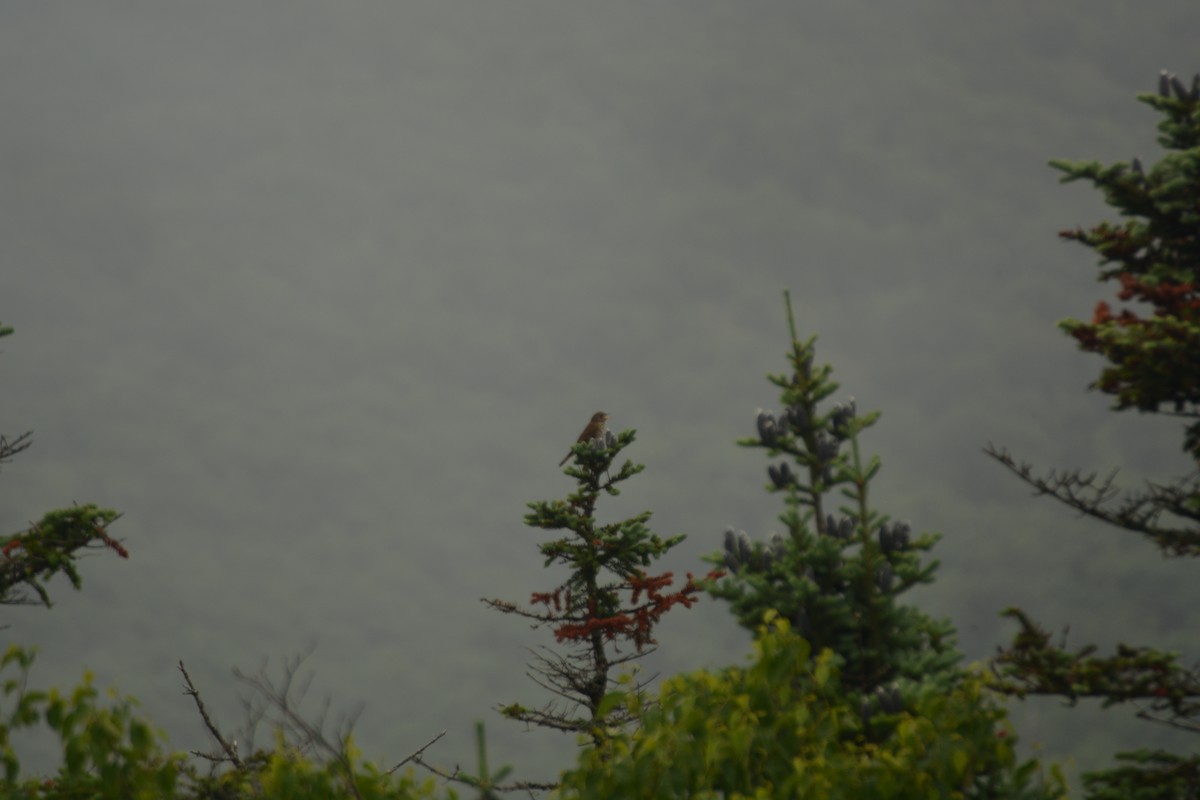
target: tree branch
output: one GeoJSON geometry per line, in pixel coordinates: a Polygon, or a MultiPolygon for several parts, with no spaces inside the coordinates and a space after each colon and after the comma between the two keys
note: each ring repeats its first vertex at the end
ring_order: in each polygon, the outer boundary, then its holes
{"type": "Polygon", "coordinates": [[[224,737],[211,718],[188,672],[182,659],[178,663],[178,668],[183,676],[186,686],[184,694],[192,697],[206,727],[209,732],[218,743],[225,754],[225,759],[215,758],[209,755],[193,751],[193,754],[215,761],[220,760],[227,760],[234,764],[239,770],[245,766],[238,754],[236,740],[231,743],[224,737]]]}

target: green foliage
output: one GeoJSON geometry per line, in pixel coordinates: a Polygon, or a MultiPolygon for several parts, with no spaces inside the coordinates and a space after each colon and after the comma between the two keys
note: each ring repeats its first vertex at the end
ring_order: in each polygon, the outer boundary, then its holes
{"type": "MultiPolygon", "coordinates": [[[[1200,248],[1200,88],[1200,75],[1195,77],[1189,90],[1176,77],[1163,74],[1158,94],[1143,94],[1138,99],[1161,113],[1158,142],[1169,152],[1147,171],[1138,159],[1105,167],[1098,162],[1051,161],[1064,175],[1063,182],[1086,180],[1093,184],[1124,219],[1118,223],[1103,222],[1086,231],[1079,229],[1063,231],[1061,237],[1084,244],[1099,255],[1100,279],[1120,282],[1119,300],[1149,303],[1153,313],[1144,317],[1128,308],[1115,315],[1105,301],[1098,302],[1090,324],[1071,318],[1059,324],[1085,351],[1099,353],[1110,362],[1093,386],[1116,397],[1116,408],[1149,411],[1164,409],[1195,419],[1200,408],[1200,248]]],[[[1200,421],[1189,426],[1184,448],[1200,460],[1200,421]]]]}
{"type": "Polygon", "coordinates": [[[1084,782],[1091,800],[1174,800],[1196,797],[1196,787],[1200,785],[1200,756],[1183,757],[1167,752],[1141,749],[1136,751],[1117,754],[1116,761],[1123,766],[1084,776],[1084,782]]]}
{"type": "Polygon", "coordinates": [[[3,681],[4,713],[0,721],[0,750],[4,764],[4,784],[9,796],[51,798],[155,798],[176,796],[178,780],[184,772],[184,757],[180,754],[164,754],[161,749],[161,733],[135,714],[135,700],[112,696],[113,705],[103,708],[89,674],[71,692],[26,690],[26,683],[34,654],[14,646],[3,655],[0,665],[5,671],[14,666],[18,674],[3,681]],[[14,732],[43,724],[59,738],[63,764],[52,778],[21,781],[19,764],[12,740],[14,732]]]}
{"type": "Polygon", "coordinates": [[[771,615],[756,639],[754,656],[749,666],[685,674],[667,680],[655,704],[643,704],[634,693],[627,700],[638,714],[638,728],[613,740],[609,752],[587,751],[576,769],[563,775],[563,798],[759,798],[800,797],[828,800],[859,798],[1035,798],[1063,796],[1061,778],[1054,772],[1044,786],[1032,762],[1017,768],[1012,736],[1001,709],[985,697],[985,676],[970,674],[948,693],[928,686],[911,698],[910,708],[864,718],[845,692],[835,656],[829,649],[814,656],[808,643],[782,619],[771,615]]]}
{"type": "Polygon", "coordinates": [[[65,575],[77,591],[83,584],[75,563],[78,551],[105,547],[128,559],[126,548],[108,534],[107,527],[121,516],[117,512],[89,504],[48,512],[27,531],[0,538],[0,603],[9,604],[29,602],[21,592],[23,588],[31,589],[43,605],[50,606],[51,600],[45,585],[54,575],[65,575]]]}
{"type": "Polygon", "coordinates": [[[418,780],[411,769],[400,775],[387,774],[370,763],[364,763],[355,754],[351,761],[352,783],[348,786],[341,766],[304,757],[295,751],[279,736],[273,750],[261,753],[248,760],[246,767],[199,783],[194,791],[182,796],[188,798],[277,798],[281,800],[343,800],[347,798],[361,798],[365,800],[418,800],[442,796],[452,798],[458,796],[452,791],[440,795],[435,779],[418,780]]]}

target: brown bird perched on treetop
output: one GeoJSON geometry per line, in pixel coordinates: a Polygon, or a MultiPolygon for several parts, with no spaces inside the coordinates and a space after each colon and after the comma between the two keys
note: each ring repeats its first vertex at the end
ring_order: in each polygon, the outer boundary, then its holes
{"type": "MultiPolygon", "coordinates": [[[[605,424],[609,417],[605,412],[596,412],[592,417],[589,423],[577,439],[576,444],[591,441],[604,436],[605,432],[605,424]]],[[[560,468],[571,457],[572,452],[569,452],[560,463],[560,468]]]]}

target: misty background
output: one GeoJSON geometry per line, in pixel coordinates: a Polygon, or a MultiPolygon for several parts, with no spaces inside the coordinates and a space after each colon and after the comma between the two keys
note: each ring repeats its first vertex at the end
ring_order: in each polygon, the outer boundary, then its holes
{"type": "MultiPolygon", "coordinates": [[[[648,468],[600,511],[609,519],[651,508],[655,532],[689,534],[665,567],[702,573],[727,524],[763,540],[778,526],[761,453],[733,445],[779,397],[763,376],[787,370],[783,288],[791,289],[801,334],[819,333],[818,360],[833,362],[843,398],[884,414],[862,444],[885,461],[872,493],[879,511],[943,534],[938,582],[910,599],[956,624],[968,659],[985,659],[1015,631],[996,614],[1016,603],[1075,643],[1128,641],[1184,650],[1196,626],[1200,595],[1193,564],[1167,561],[1132,536],[1087,523],[1029,492],[980,451],[991,440],[1044,467],[1120,468],[1129,483],[1185,471],[1177,422],[1109,412],[1107,398],[1085,389],[1102,366],[1054,328],[1063,316],[1085,317],[1112,288],[1096,284],[1092,254],[1055,233],[1113,216],[1087,186],[1060,186],[1048,158],[1157,160],[1153,111],[1135,101],[1164,68],[1187,75],[1197,70],[1195,1],[969,4],[839,2],[4,3],[0,16],[0,320],[17,328],[0,352],[0,432],[34,431],[34,445],[0,474],[0,533],[15,533],[53,507],[93,501],[126,514],[111,530],[133,553],[127,562],[105,554],[83,564],[84,591],[54,585],[54,609],[9,608],[3,640],[40,647],[33,685],[70,685],[89,668],[99,684],[133,694],[179,749],[211,747],[175,667],[183,659],[221,726],[232,731],[244,720],[232,668],[272,667],[312,646],[313,698],[331,696],[335,714],[365,703],[356,738],[368,757],[388,767],[446,729],[430,760],[474,767],[473,721],[487,721],[493,763],[516,763],[520,778],[547,778],[571,758],[572,740],[502,720],[496,705],[546,699],[525,675],[529,647],[553,640],[481,605],[481,596],[523,601],[563,577],[543,570],[535,545],[547,535],[521,525],[527,501],[565,496],[572,484],[555,466],[594,410],[639,433],[627,455],[648,468]]],[[[1117,709],[1103,715],[1030,700],[1012,707],[1024,745],[1095,767],[1115,748],[1166,736],[1117,709]]],[[[666,616],[648,670],[666,673],[742,662],[749,640],[715,600],[666,616]]]]}

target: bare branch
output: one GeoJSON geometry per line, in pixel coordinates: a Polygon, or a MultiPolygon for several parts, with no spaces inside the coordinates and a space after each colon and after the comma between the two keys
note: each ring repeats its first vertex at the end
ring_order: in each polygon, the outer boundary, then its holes
{"type": "Polygon", "coordinates": [[[1200,494],[1200,472],[1169,486],[1147,482],[1146,492],[1122,494],[1115,484],[1116,470],[1101,479],[1094,473],[1085,475],[1079,471],[1061,472],[1052,470],[1043,476],[1034,475],[1032,466],[1024,462],[1017,462],[1007,450],[989,444],[984,451],[1033,488],[1038,495],[1048,495],[1083,514],[1123,529],[1143,534],[1169,555],[1200,555],[1200,511],[1194,499],[1200,494]],[[1195,527],[1182,527],[1160,524],[1164,514],[1199,524],[1195,527]]]}
{"type": "Polygon", "coordinates": [[[32,432],[27,432],[11,440],[0,434],[0,463],[6,463],[15,455],[27,449],[31,446],[32,442],[31,438],[32,432]]]}
{"type": "Polygon", "coordinates": [[[184,694],[192,697],[207,729],[218,743],[225,754],[224,758],[209,755],[193,751],[194,754],[213,761],[228,760],[240,769],[244,768],[244,764],[238,755],[236,741],[230,743],[221,733],[209,715],[198,691],[195,687],[182,659],[178,663],[178,668],[183,676],[186,688],[184,694]]]}
{"type": "MultiPolygon", "coordinates": [[[[413,762],[445,780],[463,784],[474,787],[478,787],[479,783],[476,779],[464,772],[456,766],[452,772],[447,772],[425,761],[418,756],[413,758],[413,762]]],[[[553,791],[559,787],[558,783],[549,783],[526,781],[517,781],[509,784],[493,784],[487,787],[494,791],[505,792],[523,791],[530,793],[537,791],[553,791]]]]}
{"type": "MultiPolygon", "coordinates": [[[[265,701],[261,718],[272,722],[289,737],[300,752],[321,751],[340,768],[344,785],[353,796],[361,798],[348,748],[351,731],[362,710],[361,705],[343,718],[337,728],[332,742],[325,734],[325,724],[331,701],[326,697],[315,721],[311,722],[301,714],[299,707],[303,702],[311,685],[312,673],[301,674],[300,669],[311,650],[284,663],[282,679],[277,682],[267,672],[265,664],[255,675],[248,675],[235,668],[234,676],[248,686],[265,701]]],[[[246,706],[254,708],[248,700],[246,706]]]]}
{"type": "Polygon", "coordinates": [[[386,771],[386,774],[391,774],[410,761],[417,761],[423,752],[447,734],[445,730],[436,735],[424,745],[402,760],[390,769],[386,771]]]}

